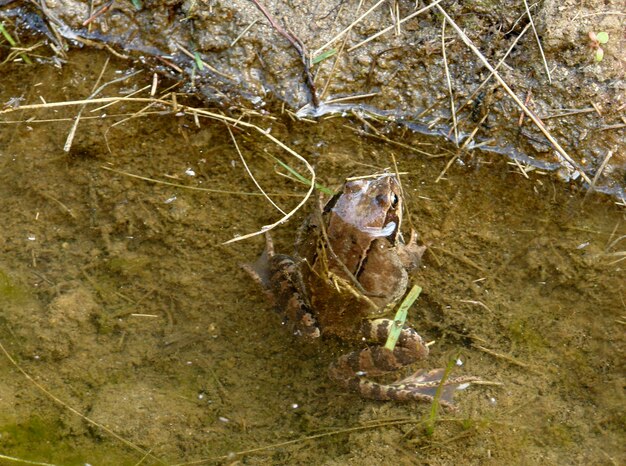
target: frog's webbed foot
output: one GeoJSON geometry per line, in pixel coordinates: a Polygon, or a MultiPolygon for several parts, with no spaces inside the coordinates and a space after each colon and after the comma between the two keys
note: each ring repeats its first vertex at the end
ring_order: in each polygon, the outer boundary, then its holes
{"type": "Polygon", "coordinates": [[[427,248],[427,245],[418,245],[418,236],[416,231],[412,229],[409,242],[396,249],[401,262],[406,269],[410,271],[418,267],[421,261],[421,259],[427,248]]]}
{"type": "Polygon", "coordinates": [[[273,241],[269,232],[265,234],[266,241],[266,245],[261,255],[254,263],[247,263],[241,264],[242,269],[246,271],[263,289],[271,300],[273,301],[270,289],[273,272],[274,260],[275,255],[273,241]]]}
{"type": "MultiPolygon", "coordinates": [[[[423,369],[404,379],[394,383],[384,384],[371,381],[366,378],[381,375],[401,368],[427,356],[428,350],[422,339],[413,328],[404,327],[397,344],[393,351],[388,350],[382,346],[373,346],[341,356],[330,368],[329,373],[331,378],[340,384],[366,398],[378,400],[419,401],[433,401],[437,391],[441,385],[439,401],[442,406],[453,408],[453,394],[456,390],[465,388],[470,382],[480,380],[475,377],[466,377],[448,378],[443,382],[445,369],[437,369],[429,371],[423,369]]],[[[385,318],[363,323],[362,331],[366,338],[382,344],[386,340],[393,321],[385,318]]]]}
{"type": "Polygon", "coordinates": [[[275,253],[271,236],[266,232],[266,247],[259,259],[253,264],[243,264],[242,266],[263,289],[266,295],[275,308],[284,315],[283,322],[292,328],[295,335],[316,338],[320,336],[320,330],[303,291],[304,287],[302,283],[298,262],[293,258],[287,255],[275,253]]]}
{"type": "MultiPolygon", "coordinates": [[[[450,409],[455,409],[453,398],[454,393],[458,390],[462,390],[468,387],[471,382],[478,382],[482,379],[472,376],[463,376],[447,378],[444,381],[445,369],[439,369],[429,370],[422,369],[412,375],[400,381],[385,386],[387,398],[381,397],[374,399],[383,400],[397,400],[402,401],[415,400],[433,402],[438,390],[440,390],[438,401],[440,405],[450,409]]],[[[359,387],[362,391],[371,387],[359,387]]]]}
{"type": "Polygon", "coordinates": [[[361,333],[366,340],[379,344],[355,351],[340,357],[330,368],[330,375],[334,380],[341,381],[356,376],[377,376],[394,371],[427,357],[428,349],[419,334],[413,329],[409,327],[404,327],[401,332],[397,344],[392,352],[382,346],[388,337],[393,321],[389,319],[377,319],[369,321],[364,321],[361,327],[361,333]]]}

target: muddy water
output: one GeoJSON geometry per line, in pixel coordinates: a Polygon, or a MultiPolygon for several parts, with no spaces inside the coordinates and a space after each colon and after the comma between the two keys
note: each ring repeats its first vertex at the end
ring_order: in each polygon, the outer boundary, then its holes
{"type": "MultiPolygon", "coordinates": [[[[263,247],[260,238],[224,246],[222,242],[278,220],[280,214],[255,192],[223,123],[148,109],[150,116],[123,120],[143,107],[122,102],[93,112],[85,108],[69,153],[62,151],[79,105],[0,114],[0,248],[0,341],[6,351],[0,357],[0,455],[56,464],[132,464],[173,464],[186,462],[266,464],[623,464],[625,267],[626,231],[624,210],[611,199],[586,194],[535,171],[526,179],[516,167],[499,158],[473,158],[471,166],[454,164],[438,183],[452,148],[397,131],[386,136],[440,157],[430,157],[354,133],[359,123],[334,118],[318,123],[296,122],[285,116],[251,118],[312,162],[322,183],[335,188],[346,175],[373,173],[391,165],[395,155],[407,195],[410,219],[429,248],[422,268],[413,279],[425,289],[408,316],[411,323],[432,345],[427,367],[441,367],[457,357],[462,363],[454,373],[476,375],[501,385],[474,386],[457,395],[459,413],[440,413],[432,429],[425,428],[429,405],[367,402],[332,385],[326,377],[326,365],[349,346],[329,339],[308,345],[289,335],[239,264],[253,260],[263,247]],[[214,193],[190,188],[221,189],[237,194],[214,193]],[[130,175],[171,183],[153,183],[130,175]]],[[[78,100],[90,95],[105,60],[100,54],[75,53],[63,69],[9,67],[0,92],[0,103],[22,96],[22,104],[78,100]]],[[[293,208],[306,188],[275,173],[283,170],[268,156],[275,156],[302,170],[295,160],[257,132],[238,130],[233,133],[254,174],[283,208],[293,208]]],[[[122,95],[151,83],[151,76],[143,75],[106,87],[105,96],[122,95]]],[[[304,212],[275,232],[278,248],[288,253],[304,212]]],[[[119,78],[127,65],[111,61],[102,82],[119,78]]]]}

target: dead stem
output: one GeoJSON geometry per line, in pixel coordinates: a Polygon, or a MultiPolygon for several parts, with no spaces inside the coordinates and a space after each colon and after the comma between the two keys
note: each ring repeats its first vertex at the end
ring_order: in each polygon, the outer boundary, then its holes
{"type": "MultiPolygon", "coordinates": [[[[504,55],[498,62],[494,68],[495,70],[499,69],[508,57],[514,48],[530,27],[529,23],[520,33],[509,47],[504,55]]],[[[484,79],[481,83],[472,93],[465,101],[456,111],[459,113],[467,105],[472,102],[474,98],[483,87],[490,81],[493,76],[493,73],[490,73],[488,77],[484,79]]]]}
{"type": "MultiPolygon", "coordinates": [[[[336,41],[351,31],[354,26],[376,9],[387,0],[380,0],[355,20],[346,28],[332,38],[312,53],[312,57],[315,57],[322,53],[325,49],[331,45],[336,41]]],[[[361,5],[359,3],[359,7],[357,8],[357,12],[361,5]]]]}
{"type": "MultiPolygon", "coordinates": [[[[365,430],[410,424],[415,425],[423,424],[427,422],[422,419],[412,418],[405,418],[405,419],[374,421],[368,424],[325,432],[282,442],[262,446],[230,453],[225,455],[197,460],[188,462],[174,464],[171,466],[189,466],[210,463],[214,463],[221,460],[232,460],[239,456],[278,448],[321,438],[328,437],[365,430]]],[[[452,418],[443,418],[439,417],[437,422],[451,422],[455,423],[462,422],[461,420],[452,418]]]]}
{"type": "MultiPolygon", "coordinates": [[[[416,153],[422,155],[426,156],[429,158],[437,158],[444,157],[444,154],[433,154],[416,148],[407,144],[396,141],[389,138],[383,134],[376,134],[365,132],[364,130],[347,125],[342,125],[343,128],[350,130],[361,136],[383,141],[389,144],[394,145],[399,147],[416,153]]],[[[376,133],[380,133],[377,130],[376,133]]]]}
{"type": "Polygon", "coordinates": [[[232,140],[236,150],[243,165],[248,175],[252,180],[255,185],[262,195],[266,198],[268,202],[278,210],[282,215],[286,215],[285,211],[278,206],[265,191],[260,185],[249,168],[249,167],[242,153],[231,129],[230,125],[226,124],[226,127],[232,140]]]}
{"type": "MultiPolygon", "coordinates": [[[[371,41],[397,27],[396,25],[392,25],[382,30],[348,49],[348,53],[371,41]]],[[[428,10],[434,6],[438,5],[442,0],[435,0],[434,2],[409,15],[402,19],[398,21],[398,26],[403,23],[411,19],[428,10]]]]}
{"type": "Polygon", "coordinates": [[[0,459],[5,459],[11,461],[17,462],[18,463],[31,465],[42,466],[58,466],[53,464],[49,463],[40,462],[27,460],[25,459],[13,457],[1,454],[0,455],[0,459]]]}
{"type": "Polygon", "coordinates": [[[464,255],[455,253],[443,248],[439,247],[434,247],[434,246],[428,249],[431,250],[435,250],[440,251],[446,254],[475,269],[478,270],[484,274],[486,274],[486,270],[484,268],[465,256],[464,255]]]}
{"type": "Polygon", "coordinates": [[[15,368],[31,383],[45,395],[56,403],[79,417],[88,423],[107,433],[130,448],[144,455],[148,455],[153,459],[161,464],[165,464],[163,461],[116,433],[104,425],[97,422],[86,416],[60,399],[31,377],[15,360],[0,342],[0,350],[15,368]]]}
{"type": "MultiPolygon", "coordinates": [[[[529,166],[526,167],[528,168],[524,168],[517,159],[517,158],[513,157],[512,160],[513,160],[513,164],[517,167],[519,171],[526,179],[530,179],[529,175],[528,177],[528,172],[533,171],[535,167],[529,166]]],[[[511,164],[511,161],[507,163],[511,164]]]]}
{"type": "MultiPolygon", "coordinates": [[[[158,184],[190,190],[206,192],[218,194],[236,195],[247,196],[261,196],[260,193],[253,192],[233,191],[208,188],[184,185],[147,177],[127,172],[102,165],[99,168],[132,178],[138,179],[156,184],[158,184]]],[[[297,194],[285,193],[268,193],[274,196],[299,197],[297,194]]]]}
{"type": "Polygon", "coordinates": [[[304,67],[306,84],[309,90],[311,98],[311,102],[315,108],[319,107],[319,101],[316,90],[313,77],[310,68],[310,63],[305,45],[303,43],[293,32],[286,30],[280,26],[266,8],[257,0],[251,0],[268,20],[273,28],[286,39],[294,48],[298,52],[304,67]]]}
{"type": "MultiPolygon", "coordinates": [[[[11,124],[21,124],[26,123],[30,124],[35,123],[44,123],[67,122],[72,122],[75,117],[66,117],[64,118],[36,119],[10,120],[4,120],[0,121],[0,125],[11,124]]],[[[81,120],[101,120],[133,116],[138,112],[132,113],[110,114],[94,116],[83,116],[81,120]]],[[[145,112],[140,115],[143,116],[162,115],[163,111],[156,111],[152,112],[145,112]]]]}
{"type": "Polygon", "coordinates": [[[560,113],[553,114],[542,116],[542,120],[545,120],[565,117],[569,116],[595,112],[594,108],[587,108],[583,109],[574,109],[566,111],[562,111],[561,109],[560,113]]]}
{"type": "Polygon", "coordinates": [[[489,115],[488,111],[481,119],[478,123],[474,128],[470,134],[465,140],[461,147],[460,148],[461,151],[465,150],[470,144],[473,140],[476,134],[481,127],[482,125],[489,115]]]}
{"type": "Polygon", "coordinates": [[[77,219],[77,215],[67,206],[59,200],[54,197],[50,195],[45,193],[41,193],[42,196],[56,203],[66,212],[74,219],[77,219]]]}
{"type": "MultiPolygon", "coordinates": [[[[524,102],[524,105],[528,106],[531,100],[532,92],[530,88],[527,92],[526,98],[524,102]]],[[[525,117],[525,113],[521,112],[520,111],[520,116],[518,122],[518,127],[522,127],[525,117]]]]}
{"type": "Polygon", "coordinates": [[[606,252],[607,251],[611,249],[622,240],[626,238],[626,235],[622,235],[620,236],[615,239],[613,239],[615,236],[619,226],[619,223],[617,223],[612,232],[610,237],[609,238],[605,247],[606,252]]]}
{"type": "MultiPolygon", "coordinates": [[[[255,232],[236,237],[223,244],[227,244],[263,234],[290,219],[309,199],[315,188],[315,180],[316,176],[313,168],[307,160],[295,151],[274,136],[267,130],[243,120],[230,117],[201,108],[196,108],[176,103],[173,97],[171,101],[160,98],[148,98],[134,97],[125,99],[117,97],[106,97],[108,98],[89,99],[74,101],[55,102],[39,104],[25,105],[17,107],[11,107],[0,110],[0,114],[10,113],[16,111],[46,108],[53,108],[89,104],[115,102],[121,100],[133,102],[158,103],[170,108],[196,115],[230,124],[236,127],[241,126],[249,129],[253,129],[304,164],[310,175],[310,184],[309,188],[300,201],[294,208],[276,222],[264,226],[259,230],[255,232]]],[[[134,177],[148,181],[155,181],[138,175],[133,175],[134,177]]],[[[139,72],[118,79],[123,80],[139,72]]],[[[108,167],[102,167],[109,170],[116,171],[108,167]]],[[[233,195],[242,193],[228,192],[233,195]]],[[[115,80],[105,84],[112,84],[115,80]]]]}
{"type": "Polygon", "coordinates": [[[100,7],[87,18],[82,24],[83,28],[84,27],[89,25],[100,16],[105,13],[110,9],[113,4],[115,0],[110,0],[100,7]]]}
{"type": "Polygon", "coordinates": [[[442,21],[441,44],[444,67],[447,84],[450,100],[452,119],[453,119],[454,143],[458,148],[459,140],[457,122],[455,107],[454,97],[447,58],[445,42],[445,30],[446,22],[445,17],[442,21]]]}
{"type": "Polygon", "coordinates": [[[438,3],[436,6],[440,13],[445,17],[448,22],[455,30],[459,36],[463,41],[481,61],[485,67],[489,70],[500,84],[514,101],[522,110],[535,124],[557,151],[570,165],[573,169],[577,170],[582,178],[590,185],[591,181],[580,166],[573,160],[545,127],[533,112],[528,109],[478,49],[456,23],[438,3]]]}
{"type": "MultiPolygon", "coordinates": [[[[70,150],[74,135],[81,115],[87,104],[95,101],[94,97],[102,91],[106,87],[112,84],[126,80],[142,72],[142,70],[139,70],[128,75],[117,78],[105,83],[93,91],[91,95],[84,100],[78,101],[82,106],[79,111],[75,120],[75,122],[69,133],[64,146],[64,150],[67,152],[70,150]]],[[[36,106],[39,108],[47,108],[51,103],[46,103],[40,106],[36,106]]],[[[26,110],[28,106],[20,106],[19,109],[26,110]]],[[[123,100],[124,98],[117,97],[116,100],[123,100]]],[[[105,67],[108,62],[108,57],[105,63],[105,67]]],[[[104,73],[104,67],[102,71],[104,73]]],[[[1,110],[0,113],[4,113],[1,110]]]]}
{"type": "MultiPolygon", "coordinates": [[[[327,78],[322,90],[320,94],[320,100],[324,100],[325,97],[333,77],[335,71],[343,54],[349,38],[348,32],[351,30],[352,25],[344,32],[345,36],[343,38],[341,45],[334,58],[333,64],[327,78]]],[[[362,4],[362,0],[360,0],[355,12],[357,15],[361,8],[362,4]]],[[[320,55],[312,55],[310,59],[312,63],[315,58],[320,55]]]]}
{"type": "Polygon", "coordinates": [[[371,93],[363,94],[341,97],[342,98],[337,98],[326,101],[325,100],[325,104],[332,104],[343,103],[356,100],[363,99],[376,96],[380,94],[380,92],[373,92],[371,93]]]}
{"type": "MultiPolygon", "coordinates": [[[[152,87],[148,85],[144,87],[139,89],[138,90],[126,95],[127,96],[120,97],[119,101],[111,102],[96,108],[90,110],[90,114],[91,113],[97,112],[121,102],[126,98],[129,98],[139,94],[146,90],[152,87]]],[[[150,104],[143,108],[147,108],[154,104],[150,104]]],[[[133,115],[137,113],[142,113],[141,112],[136,112],[132,114],[133,115]]],[[[151,97],[155,97],[152,95],[151,93],[151,97]]],[[[162,98],[166,98],[163,95],[162,98]]]]}
{"type": "Polygon", "coordinates": [[[524,1],[525,8],[536,40],[542,59],[547,76],[549,84],[552,83],[550,71],[547,62],[539,36],[536,30],[532,16],[530,12],[530,9],[528,5],[527,0],[524,1]]]}
{"type": "Polygon", "coordinates": [[[495,315],[495,314],[487,305],[480,301],[472,300],[459,300],[459,302],[477,305],[487,310],[491,315],[495,315]]]}
{"type": "Polygon", "coordinates": [[[488,354],[497,358],[502,359],[512,364],[532,371],[536,373],[541,374],[542,372],[537,368],[525,362],[519,360],[511,356],[504,354],[500,353],[477,344],[472,344],[473,347],[488,354]]]}
{"type": "MultiPolygon", "coordinates": [[[[71,127],[65,142],[63,150],[66,152],[70,151],[75,134],[83,112],[86,107],[86,103],[80,107],[80,108],[77,114],[71,127]]],[[[98,88],[110,60],[110,56],[107,56],[104,63],[99,75],[94,84],[92,88],[90,97],[96,96],[96,90],[102,90],[98,88]]]]}
{"type": "Polygon", "coordinates": [[[241,33],[231,42],[230,47],[233,47],[250,29],[259,21],[258,19],[254,19],[249,25],[245,27],[241,33]]]}
{"type": "Polygon", "coordinates": [[[584,203],[588,196],[595,188],[597,182],[604,170],[608,164],[613,154],[613,150],[609,150],[607,154],[596,172],[587,192],[586,193],[584,198],[582,202],[584,203]]]}
{"type": "Polygon", "coordinates": [[[459,151],[453,155],[447,163],[444,168],[438,176],[435,181],[435,183],[437,183],[443,178],[450,167],[459,157],[461,153],[460,149],[459,151]]]}
{"type": "Polygon", "coordinates": [[[200,59],[190,51],[179,43],[175,43],[175,44],[179,50],[193,60],[199,59],[202,65],[214,73],[227,79],[232,80],[236,79],[232,76],[218,70],[203,60],[200,59]]]}

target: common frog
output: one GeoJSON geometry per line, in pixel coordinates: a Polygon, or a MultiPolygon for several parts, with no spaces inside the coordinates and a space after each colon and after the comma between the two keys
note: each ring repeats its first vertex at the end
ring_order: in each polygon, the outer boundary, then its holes
{"type": "Polygon", "coordinates": [[[306,221],[300,232],[295,257],[275,253],[271,239],[268,234],[266,250],[257,263],[246,268],[263,286],[295,334],[312,339],[325,335],[334,335],[342,339],[367,341],[370,345],[342,356],[330,366],[329,373],[333,380],[366,398],[381,400],[432,400],[441,384],[440,404],[452,407],[452,394],[460,386],[476,379],[472,377],[449,378],[442,384],[444,369],[421,370],[402,380],[390,383],[375,382],[370,379],[402,368],[426,357],[429,349],[413,328],[405,325],[393,352],[383,347],[394,321],[386,316],[405,293],[409,282],[409,272],[417,267],[426,247],[417,245],[415,232],[411,233],[410,241],[405,244],[400,229],[402,218],[403,199],[397,177],[391,173],[374,177],[347,181],[340,192],[306,221]]]}

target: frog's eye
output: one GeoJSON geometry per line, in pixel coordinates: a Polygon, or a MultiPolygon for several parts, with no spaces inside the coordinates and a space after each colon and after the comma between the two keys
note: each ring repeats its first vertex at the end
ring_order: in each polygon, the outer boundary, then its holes
{"type": "Polygon", "coordinates": [[[394,193],[392,193],[391,196],[391,208],[396,208],[399,202],[399,197],[394,193]]]}

